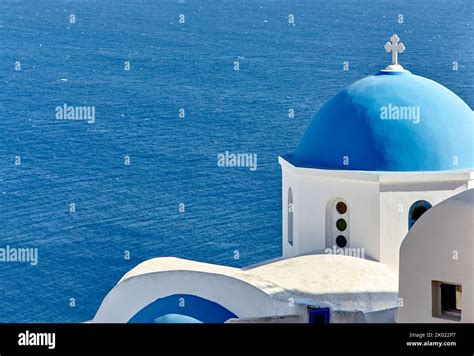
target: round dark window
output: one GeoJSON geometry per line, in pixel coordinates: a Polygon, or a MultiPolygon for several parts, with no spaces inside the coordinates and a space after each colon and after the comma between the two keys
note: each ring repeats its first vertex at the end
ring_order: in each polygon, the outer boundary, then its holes
{"type": "Polygon", "coordinates": [[[346,246],[347,244],[347,239],[342,235],[338,235],[336,239],[336,243],[339,248],[342,248],[346,246]]]}
{"type": "Polygon", "coordinates": [[[336,226],[339,231],[345,231],[347,227],[347,222],[343,219],[338,219],[336,223],[336,226]]]}
{"type": "Polygon", "coordinates": [[[412,216],[411,214],[412,219],[416,221],[417,220],[428,210],[428,207],[424,206],[417,206],[413,209],[412,216]]]}
{"type": "Polygon", "coordinates": [[[343,202],[338,202],[336,205],[336,209],[338,213],[343,214],[345,214],[347,210],[347,205],[343,202]]]}
{"type": "Polygon", "coordinates": [[[415,202],[411,207],[409,211],[409,230],[424,213],[431,208],[431,204],[429,202],[422,200],[415,202]]]}

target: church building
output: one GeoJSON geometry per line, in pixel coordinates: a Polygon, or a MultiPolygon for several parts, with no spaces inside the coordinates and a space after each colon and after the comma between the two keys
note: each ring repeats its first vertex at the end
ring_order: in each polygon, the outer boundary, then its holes
{"type": "Polygon", "coordinates": [[[377,73],[349,85],[325,104],[313,119],[293,153],[279,157],[282,173],[282,257],[242,269],[173,258],[156,258],[143,262],[128,272],[106,296],[92,322],[120,323],[181,322],[235,323],[256,322],[340,323],[369,322],[430,322],[438,315],[447,316],[443,320],[473,322],[472,306],[455,299],[462,284],[462,293],[472,299],[472,234],[468,237],[455,227],[456,216],[464,216],[463,225],[473,212],[474,162],[474,117],[471,108],[449,89],[429,79],[413,74],[398,63],[398,54],[406,50],[396,34],[384,46],[392,55],[392,63],[377,73]],[[451,253],[459,249],[460,260],[448,260],[440,266],[431,256],[451,253]],[[463,319],[455,313],[463,305],[463,319]],[[449,302],[449,314],[442,308],[449,302]],[[470,266],[471,273],[461,271],[470,266]]]}

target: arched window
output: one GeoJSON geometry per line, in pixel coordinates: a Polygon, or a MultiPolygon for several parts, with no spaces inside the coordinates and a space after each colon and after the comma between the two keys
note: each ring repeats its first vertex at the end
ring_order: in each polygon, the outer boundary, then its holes
{"type": "Polygon", "coordinates": [[[424,200],[420,200],[412,204],[412,205],[409,210],[408,223],[408,229],[410,229],[423,214],[433,206],[428,202],[424,200]]]}
{"type": "Polygon", "coordinates": [[[293,197],[291,186],[288,190],[288,196],[287,201],[288,199],[287,210],[287,229],[288,227],[287,234],[287,240],[289,244],[293,246],[293,216],[294,212],[293,197]]]}

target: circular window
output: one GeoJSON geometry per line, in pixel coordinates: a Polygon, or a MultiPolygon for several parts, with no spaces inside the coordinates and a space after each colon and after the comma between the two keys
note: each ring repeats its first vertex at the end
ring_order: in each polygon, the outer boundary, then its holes
{"type": "Polygon", "coordinates": [[[338,213],[343,214],[345,214],[347,211],[347,205],[343,202],[338,202],[336,205],[336,209],[338,213]]]}
{"type": "Polygon", "coordinates": [[[336,226],[339,231],[345,231],[347,227],[347,222],[343,219],[338,219],[336,223],[336,226]]]}
{"type": "Polygon", "coordinates": [[[346,246],[347,244],[347,239],[342,235],[338,235],[336,239],[336,243],[339,248],[342,248],[346,246]]]}

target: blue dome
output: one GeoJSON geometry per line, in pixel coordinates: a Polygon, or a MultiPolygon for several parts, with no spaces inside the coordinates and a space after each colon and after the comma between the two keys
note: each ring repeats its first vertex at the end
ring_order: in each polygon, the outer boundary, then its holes
{"type": "Polygon", "coordinates": [[[310,124],[302,138],[294,154],[288,158],[295,166],[339,170],[390,171],[435,171],[474,168],[474,119],[473,112],[467,104],[449,89],[431,80],[412,74],[408,71],[381,71],[377,74],[361,79],[340,92],[322,107],[310,124]]]}

